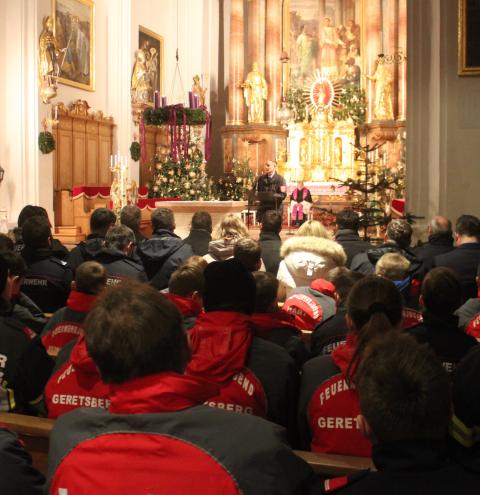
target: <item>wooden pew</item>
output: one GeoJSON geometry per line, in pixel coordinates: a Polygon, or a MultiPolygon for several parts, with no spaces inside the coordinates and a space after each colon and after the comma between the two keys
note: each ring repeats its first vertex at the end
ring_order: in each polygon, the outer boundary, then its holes
{"type": "Polygon", "coordinates": [[[351,474],[368,469],[375,469],[370,458],[347,456],[331,454],[326,454],[303,451],[294,451],[296,455],[300,457],[308,463],[316,474],[329,478],[351,474]]]}

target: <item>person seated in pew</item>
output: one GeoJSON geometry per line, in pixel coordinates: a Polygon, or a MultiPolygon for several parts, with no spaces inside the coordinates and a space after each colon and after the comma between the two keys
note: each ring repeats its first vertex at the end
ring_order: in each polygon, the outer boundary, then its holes
{"type": "Polygon", "coordinates": [[[88,261],[83,263],[78,267],[75,275],[75,279],[72,283],[71,290],[66,306],[55,312],[42,333],[42,343],[49,354],[56,356],[63,347],[83,334],[83,324],[86,317],[96,301],[101,291],[105,288],[107,281],[107,274],[105,269],[101,264],[94,261],[88,261]]]}
{"type": "Polygon", "coordinates": [[[239,239],[235,244],[233,252],[234,258],[238,259],[250,272],[261,271],[265,271],[265,267],[263,264],[261,257],[261,248],[258,241],[248,238],[239,239]]]}
{"type": "Polygon", "coordinates": [[[431,270],[423,280],[421,291],[421,300],[425,308],[423,312],[423,321],[408,330],[418,341],[429,344],[443,364],[446,370],[450,373],[454,371],[458,363],[471,348],[477,345],[476,339],[466,334],[458,328],[458,318],[454,313],[460,306],[462,302],[462,292],[461,283],[458,276],[451,268],[439,267],[431,270]]]}
{"type": "Polygon", "coordinates": [[[295,317],[287,312],[281,311],[278,305],[278,292],[279,282],[274,275],[268,272],[263,272],[257,271],[253,273],[256,284],[256,290],[255,311],[252,315],[253,329],[256,336],[267,340],[277,344],[285,348],[300,369],[308,356],[308,352],[302,339],[302,334],[301,330],[297,325],[295,317]]]}
{"type": "Polygon", "coordinates": [[[219,393],[219,385],[183,373],[191,353],[179,311],[163,295],[148,285],[129,282],[108,289],[101,297],[85,323],[86,346],[100,372],[103,381],[111,386],[109,410],[81,408],[58,418],[50,437],[49,466],[46,493],[55,494],[65,493],[156,494],[182,495],[190,493],[202,493],[214,495],[260,495],[268,492],[283,495],[306,493],[312,480],[312,472],[308,464],[294,454],[286,442],[283,429],[258,417],[207,407],[208,401],[219,393]]]}
{"type": "Polygon", "coordinates": [[[329,355],[340,345],[345,343],[348,330],[346,315],[347,311],[346,306],[347,299],[350,291],[356,282],[365,276],[361,273],[352,271],[344,267],[338,267],[329,271],[326,278],[335,288],[334,296],[337,306],[335,314],[320,321],[315,328],[311,338],[311,356],[324,355],[329,355]]]}
{"type": "Polygon", "coordinates": [[[212,239],[212,219],[210,213],[203,211],[198,211],[193,214],[191,221],[191,228],[188,236],[184,238],[184,242],[190,245],[195,255],[202,256],[206,255],[208,252],[208,246],[212,239]]]}
{"type": "MultiPolygon", "coordinates": [[[[205,281],[202,269],[192,264],[188,264],[188,259],[186,263],[175,270],[171,276],[169,282],[168,292],[164,293],[167,298],[174,303],[182,315],[184,324],[186,329],[190,329],[195,323],[197,318],[203,311],[203,297],[205,285],[205,281]]],[[[206,265],[206,261],[200,258],[206,265]]]]}
{"type": "MultiPolygon", "coordinates": [[[[360,414],[357,419],[361,430],[373,443],[372,458],[377,471],[366,471],[349,476],[325,481],[319,490],[311,490],[313,494],[334,493],[340,495],[380,494],[397,495],[422,495],[426,494],[445,495],[468,495],[479,492],[480,478],[478,467],[478,456],[476,469],[451,460],[447,446],[447,434],[451,416],[451,394],[449,377],[432,351],[417,343],[407,335],[385,337],[369,347],[357,374],[355,382],[360,402],[360,414]]],[[[467,396],[472,396],[469,382],[467,396]]]]}
{"type": "Polygon", "coordinates": [[[131,204],[132,205],[127,205],[122,208],[120,214],[120,223],[131,229],[134,234],[137,247],[141,242],[148,238],[140,231],[141,215],[141,210],[138,206],[131,204]]]}
{"type": "Polygon", "coordinates": [[[346,320],[349,330],[345,344],[338,347],[329,355],[316,357],[306,362],[303,369],[299,401],[299,432],[301,448],[317,452],[368,457],[371,455],[371,442],[361,435],[357,418],[359,411],[358,396],[354,386],[357,369],[362,361],[365,350],[371,339],[399,331],[402,319],[403,302],[399,291],[391,281],[375,276],[367,276],[356,282],[348,295],[346,320]]]}
{"type": "Polygon", "coordinates": [[[219,387],[218,393],[208,399],[207,405],[232,411],[250,414],[266,418],[287,428],[292,439],[295,431],[296,401],[298,386],[298,369],[286,350],[277,345],[253,335],[250,315],[254,312],[256,292],[255,280],[252,275],[241,262],[233,258],[225,261],[210,263],[204,271],[205,281],[204,306],[205,312],[199,315],[194,326],[189,332],[192,349],[192,358],[187,367],[186,374],[216,383],[219,387]]]}
{"type": "Polygon", "coordinates": [[[468,299],[455,313],[459,318],[459,327],[468,334],[478,338],[480,337],[480,317],[479,319],[480,311],[480,263],[477,269],[476,281],[477,289],[477,297],[468,299]]]}
{"type": "Polygon", "coordinates": [[[1,493],[7,495],[42,495],[45,479],[43,475],[33,467],[31,455],[26,451],[24,446],[15,433],[9,430],[4,426],[0,425],[0,481],[1,493]]]}

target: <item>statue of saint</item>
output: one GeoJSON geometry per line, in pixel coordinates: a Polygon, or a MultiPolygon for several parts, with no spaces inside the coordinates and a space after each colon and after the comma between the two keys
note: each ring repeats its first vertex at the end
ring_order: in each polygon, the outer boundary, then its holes
{"type": "Polygon", "coordinates": [[[248,123],[264,123],[264,102],[267,98],[268,90],[266,81],[258,69],[258,65],[255,61],[252,66],[252,71],[248,73],[246,80],[242,85],[245,100],[248,110],[248,123]]]}
{"type": "Polygon", "coordinates": [[[196,74],[193,78],[192,93],[198,96],[200,101],[200,105],[205,105],[205,100],[206,88],[202,88],[200,81],[200,76],[196,74]]]}
{"type": "Polygon", "coordinates": [[[59,70],[59,63],[58,58],[60,54],[60,50],[56,39],[53,33],[53,20],[51,16],[45,16],[43,19],[43,29],[39,37],[39,75],[41,79],[58,74],[59,70]]]}
{"type": "Polygon", "coordinates": [[[153,100],[153,88],[152,88],[150,75],[147,69],[145,52],[141,49],[135,50],[135,61],[132,73],[131,82],[131,95],[132,103],[136,102],[147,103],[153,100]]]}
{"type": "Polygon", "coordinates": [[[378,120],[394,120],[392,98],[392,74],[385,64],[384,55],[380,54],[377,60],[377,65],[375,73],[371,76],[367,76],[367,78],[375,82],[375,93],[374,114],[374,118],[378,120]]]}

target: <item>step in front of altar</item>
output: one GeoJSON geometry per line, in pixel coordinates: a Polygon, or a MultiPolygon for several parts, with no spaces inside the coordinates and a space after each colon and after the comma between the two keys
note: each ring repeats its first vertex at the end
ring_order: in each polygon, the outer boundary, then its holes
{"type": "Polygon", "coordinates": [[[64,244],[71,245],[75,245],[82,241],[86,239],[86,234],[82,232],[81,226],[57,226],[54,233],[53,237],[57,239],[64,244]]]}

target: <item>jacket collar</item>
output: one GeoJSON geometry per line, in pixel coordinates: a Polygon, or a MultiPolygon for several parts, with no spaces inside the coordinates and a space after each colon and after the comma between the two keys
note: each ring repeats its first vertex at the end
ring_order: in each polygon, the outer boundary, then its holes
{"type": "MultiPolygon", "coordinates": [[[[348,369],[353,357],[354,353],[356,349],[357,341],[357,337],[354,333],[350,332],[347,335],[346,342],[335,349],[334,350],[331,355],[334,363],[340,370],[343,376],[346,377],[348,369]]],[[[356,370],[353,367],[351,370],[352,375],[354,375],[356,370]]]]}
{"type": "Polygon", "coordinates": [[[67,301],[67,305],[68,309],[79,312],[88,312],[92,307],[96,301],[98,297],[98,295],[89,294],[75,290],[71,290],[70,294],[67,301]]]}
{"type": "Polygon", "coordinates": [[[461,332],[458,328],[459,317],[455,315],[440,316],[434,314],[428,310],[423,311],[423,325],[432,328],[436,331],[448,331],[461,332]]]}
{"type": "Polygon", "coordinates": [[[480,250],[480,242],[468,242],[470,243],[465,243],[458,246],[457,245],[457,249],[474,250],[480,250]]]}
{"type": "Polygon", "coordinates": [[[428,238],[428,243],[431,245],[442,246],[453,247],[453,237],[451,232],[438,232],[434,234],[431,234],[428,238]]]}
{"type": "Polygon", "coordinates": [[[171,237],[179,239],[181,238],[173,232],[169,230],[165,229],[156,229],[153,233],[153,238],[158,237],[171,237]]]}
{"type": "Polygon", "coordinates": [[[260,232],[259,241],[276,240],[282,241],[281,240],[280,235],[274,232],[266,232],[262,231],[260,232]]]}
{"type": "Polygon", "coordinates": [[[281,330],[286,329],[301,334],[301,332],[295,325],[295,319],[293,315],[280,311],[276,312],[268,313],[254,313],[251,318],[253,325],[254,333],[260,337],[267,338],[271,331],[281,330]]]}
{"type": "Polygon", "coordinates": [[[202,379],[173,372],[164,372],[132,379],[122,384],[111,384],[110,389],[110,395],[111,403],[108,411],[115,414],[142,414],[179,411],[201,404],[211,397],[217,395],[219,391],[216,385],[202,379]]]}
{"type": "Polygon", "coordinates": [[[189,297],[185,297],[174,294],[168,292],[163,295],[174,303],[184,318],[194,316],[198,316],[202,311],[202,306],[196,301],[189,297]]]}
{"type": "Polygon", "coordinates": [[[33,249],[26,246],[22,249],[21,254],[27,263],[27,264],[42,260],[47,259],[53,256],[52,250],[50,247],[46,248],[33,249]]]}
{"type": "Polygon", "coordinates": [[[345,241],[360,241],[362,240],[359,235],[357,231],[350,229],[340,229],[336,232],[335,237],[336,241],[340,240],[345,241]]]}
{"type": "Polygon", "coordinates": [[[70,361],[75,369],[83,373],[91,375],[99,375],[97,368],[93,360],[90,356],[87,350],[85,339],[84,335],[81,335],[78,339],[71,351],[70,357],[70,361]]]}

